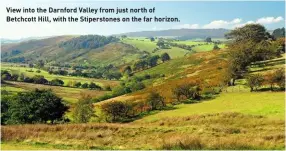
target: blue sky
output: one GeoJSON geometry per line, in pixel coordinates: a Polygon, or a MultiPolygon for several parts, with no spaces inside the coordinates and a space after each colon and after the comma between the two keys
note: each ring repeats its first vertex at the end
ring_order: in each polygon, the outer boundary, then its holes
{"type": "MultiPolygon", "coordinates": [[[[147,1],[143,2],[119,1],[115,1],[101,2],[97,1],[63,0],[59,1],[53,0],[32,0],[22,1],[13,0],[11,1],[6,1],[1,7],[1,37],[14,39],[28,37],[52,36],[59,35],[97,34],[106,35],[137,31],[162,30],[167,29],[190,28],[225,28],[232,29],[236,27],[240,27],[248,23],[259,23],[265,25],[266,28],[271,30],[277,28],[284,27],[285,19],[285,2],[281,1],[266,2],[264,1],[247,1],[249,2],[241,1],[230,2],[226,1],[216,2],[205,1],[201,2],[189,1],[179,2],[165,1],[155,2],[147,1]],[[109,8],[114,8],[118,7],[123,8],[139,8],[143,7],[148,8],[156,8],[155,14],[122,14],[118,15],[112,14],[107,15],[99,14],[88,14],[88,16],[91,17],[97,17],[101,16],[114,17],[134,16],[163,17],[167,16],[172,17],[178,17],[181,21],[178,23],[125,23],[6,23],[6,15],[14,16],[18,16],[14,14],[8,14],[6,11],[6,7],[14,7],[18,8],[25,7],[30,7],[34,8],[41,7],[45,8],[52,7],[68,7],[72,8],[77,7],[87,7],[96,8],[100,7],[109,8]]],[[[54,14],[49,17],[55,17],[63,15],[68,16],[86,16],[86,14],[54,14]]],[[[31,16],[32,14],[17,14],[24,16],[31,16]]]]}

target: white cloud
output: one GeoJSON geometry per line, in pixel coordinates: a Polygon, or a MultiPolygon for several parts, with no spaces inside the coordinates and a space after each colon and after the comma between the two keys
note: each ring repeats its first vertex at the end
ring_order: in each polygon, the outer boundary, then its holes
{"type": "Polygon", "coordinates": [[[247,21],[247,22],[239,24],[236,24],[232,27],[235,28],[244,26],[248,24],[252,24],[256,22],[252,21],[247,21]]]}
{"type": "Polygon", "coordinates": [[[216,20],[212,21],[208,24],[203,25],[202,28],[208,29],[225,28],[230,29],[238,27],[241,27],[245,25],[250,24],[256,23],[265,25],[266,24],[272,24],[280,22],[284,20],[283,17],[279,16],[280,17],[263,17],[256,20],[257,21],[252,21],[242,22],[242,19],[238,18],[236,18],[230,21],[222,20],[216,20]]]}
{"type": "Polygon", "coordinates": [[[260,18],[255,22],[261,24],[266,24],[277,23],[283,20],[283,17],[279,16],[279,17],[274,18],[276,17],[266,17],[260,18]]]}
{"type": "Polygon", "coordinates": [[[199,28],[199,24],[181,24],[183,25],[178,25],[172,28],[177,29],[183,29],[181,28],[188,29],[198,29],[199,28]]]}
{"type": "Polygon", "coordinates": [[[244,23],[234,25],[233,27],[235,28],[237,27],[241,27],[248,24],[258,23],[259,24],[270,24],[277,23],[284,20],[281,16],[277,17],[266,17],[260,18],[255,21],[248,21],[244,23]]]}
{"type": "Polygon", "coordinates": [[[204,25],[203,28],[211,28],[209,29],[218,28],[229,28],[230,26],[231,25],[240,23],[242,20],[243,19],[237,18],[233,19],[232,21],[218,20],[213,21],[208,24],[204,25]]]}
{"type": "Polygon", "coordinates": [[[236,24],[240,23],[242,20],[243,19],[237,18],[232,21],[231,22],[231,23],[236,24]]]}

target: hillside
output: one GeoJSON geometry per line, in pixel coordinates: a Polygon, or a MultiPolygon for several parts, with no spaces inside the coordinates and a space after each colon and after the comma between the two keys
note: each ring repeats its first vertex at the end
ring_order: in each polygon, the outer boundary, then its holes
{"type": "Polygon", "coordinates": [[[105,149],[128,150],[132,149],[151,150],[226,150],[281,150],[285,149],[285,56],[285,38],[278,39],[272,38],[263,26],[258,24],[252,24],[232,31],[233,40],[229,41],[217,38],[201,40],[183,40],[158,37],[133,37],[129,36],[109,37],[96,35],[72,36],[64,36],[4,45],[4,59],[1,63],[1,100],[3,111],[1,115],[2,123],[2,149],[94,149],[101,150],[105,149]]]}
{"type": "MultiPolygon", "coordinates": [[[[35,62],[37,60],[43,60],[48,63],[74,63],[79,64],[88,63],[95,64],[99,63],[104,64],[117,63],[124,60],[125,59],[136,58],[143,54],[135,48],[129,45],[118,42],[107,42],[100,46],[88,48],[82,48],[78,47],[74,48],[68,47],[62,47],[61,45],[70,41],[73,42],[72,40],[78,38],[73,36],[60,36],[58,37],[54,37],[45,39],[37,40],[33,40],[19,43],[7,44],[2,46],[2,61],[14,62],[23,63],[35,62]],[[110,60],[106,60],[107,57],[110,60]],[[122,60],[117,60],[121,58],[122,60]]],[[[81,45],[80,43],[76,45],[81,45]]]]}
{"type": "MultiPolygon", "coordinates": [[[[104,65],[112,64],[117,66],[121,66],[127,64],[132,64],[143,56],[150,56],[161,55],[164,53],[168,53],[171,58],[180,58],[189,55],[194,52],[180,47],[170,46],[169,48],[159,49],[157,45],[157,41],[150,41],[150,39],[141,37],[132,38],[132,37],[120,39],[109,39],[103,36],[96,36],[87,35],[85,36],[61,36],[15,43],[2,45],[1,47],[2,51],[1,58],[2,56],[2,62],[27,63],[35,63],[40,60],[42,60],[47,64],[51,65],[56,64],[65,65],[63,64],[76,65],[91,65],[98,66],[99,64],[104,65]],[[92,39],[92,37],[97,37],[100,39],[92,39]]],[[[204,51],[211,51],[215,47],[213,43],[186,41],[176,41],[176,43],[189,45],[191,43],[199,43],[199,45],[195,45],[193,49],[197,52],[204,51]]],[[[219,48],[224,48],[224,44],[219,44],[219,48]]]]}

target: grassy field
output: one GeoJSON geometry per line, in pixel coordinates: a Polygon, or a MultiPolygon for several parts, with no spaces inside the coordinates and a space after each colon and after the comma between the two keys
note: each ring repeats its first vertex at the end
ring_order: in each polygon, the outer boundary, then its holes
{"type": "Polygon", "coordinates": [[[83,124],[39,125],[41,124],[12,126],[2,126],[2,149],[15,149],[19,148],[19,144],[23,145],[23,149],[110,149],[192,149],[208,149],[212,150],[229,149],[227,150],[238,149],[242,150],[247,149],[284,149],[284,120],[272,120],[259,116],[244,115],[239,113],[221,113],[219,114],[211,114],[197,115],[182,117],[172,117],[151,122],[122,124],[95,123],[83,124]]]}
{"type": "Polygon", "coordinates": [[[209,101],[203,101],[202,103],[190,104],[183,104],[176,106],[176,109],[168,111],[163,111],[159,113],[154,115],[148,116],[136,122],[154,121],[172,117],[183,117],[193,115],[208,114],[224,112],[236,112],[245,114],[256,115],[260,115],[274,119],[285,119],[285,101],[284,103],[285,94],[282,92],[259,92],[255,93],[245,92],[238,92],[234,93],[223,93],[218,96],[214,99],[209,101]]]}
{"type": "MultiPolygon", "coordinates": [[[[195,50],[197,52],[202,52],[209,51],[213,50],[214,44],[206,44],[208,45],[195,46],[193,50],[195,50]]],[[[225,44],[219,44],[218,47],[222,49],[225,48],[225,44]]]]}
{"type": "Polygon", "coordinates": [[[161,49],[155,52],[153,52],[156,47],[156,41],[152,42],[151,43],[150,39],[140,38],[126,38],[128,39],[123,39],[122,42],[129,44],[137,48],[142,51],[146,51],[152,54],[153,55],[160,55],[166,52],[170,55],[171,58],[177,58],[182,57],[190,53],[190,51],[176,47],[172,47],[169,49],[161,49]]]}
{"type": "Polygon", "coordinates": [[[11,73],[15,73],[19,75],[22,73],[26,76],[31,77],[35,76],[36,75],[40,75],[44,76],[47,80],[52,80],[56,78],[63,80],[65,84],[63,85],[67,85],[69,81],[75,81],[83,83],[87,82],[88,83],[93,82],[101,86],[110,85],[111,87],[115,86],[119,84],[119,81],[111,80],[96,79],[90,78],[79,77],[69,76],[65,76],[50,74],[46,71],[42,70],[40,70],[41,72],[39,73],[35,72],[39,69],[25,67],[21,67],[15,64],[7,63],[1,63],[1,70],[7,70],[11,72],[11,73]],[[32,69],[33,72],[27,72],[32,69]]]}
{"type": "Polygon", "coordinates": [[[106,93],[107,91],[90,90],[86,89],[73,88],[65,87],[54,86],[44,85],[34,84],[30,83],[16,82],[6,82],[9,84],[3,84],[2,83],[1,90],[5,90],[7,91],[15,94],[17,92],[30,90],[34,90],[35,88],[42,89],[51,89],[57,95],[61,97],[66,101],[70,103],[76,103],[81,96],[82,95],[89,95],[92,97],[97,97],[102,95],[106,93]]]}
{"type": "MultiPolygon", "coordinates": [[[[194,45],[196,46],[193,48],[194,51],[199,52],[204,52],[213,50],[214,44],[215,43],[209,43],[201,41],[187,40],[185,41],[177,41],[174,43],[189,45],[191,46],[194,45]]],[[[222,49],[225,48],[225,44],[219,44],[218,47],[222,49]]]]}

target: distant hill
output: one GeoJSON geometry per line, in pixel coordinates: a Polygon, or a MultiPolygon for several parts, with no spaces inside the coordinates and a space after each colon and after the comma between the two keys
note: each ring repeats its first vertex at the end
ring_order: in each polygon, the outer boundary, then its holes
{"type": "Polygon", "coordinates": [[[27,41],[32,40],[36,40],[48,38],[49,37],[26,37],[28,38],[15,39],[1,38],[0,37],[1,44],[5,44],[16,43],[27,41]]]}
{"type": "Polygon", "coordinates": [[[170,30],[151,31],[147,31],[133,32],[118,34],[121,35],[126,35],[130,37],[177,37],[177,38],[182,40],[198,38],[204,38],[208,37],[215,38],[224,38],[225,33],[229,32],[231,30],[225,29],[168,29],[170,30]]]}
{"type": "MultiPolygon", "coordinates": [[[[144,56],[160,55],[166,51],[172,58],[182,57],[192,52],[185,49],[177,47],[171,47],[168,49],[158,49],[155,41],[151,42],[148,38],[144,38],[140,39],[136,38],[135,39],[129,38],[122,39],[111,36],[87,35],[67,35],[65,36],[58,36],[41,39],[36,39],[21,41],[19,42],[7,43],[1,46],[1,61],[4,62],[27,63],[34,63],[39,60],[43,60],[47,63],[54,64],[83,64],[87,65],[91,64],[96,65],[107,64],[105,65],[111,64],[119,66],[128,64],[137,60],[144,56]]],[[[173,30],[153,31],[146,31],[129,33],[123,34],[132,37],[160,37],[158,36],[167,37],[175,37],[182,40],[191,39],[204,38],[208,37],[215,38],[223,38],[224,34],[229,31],[225,29],[171,29],[173,30]]],[[[212,50],[213,45],[209,45],[212,50]]],[[[207,49],[203,46],[204,51],[207,49]]]]}
{"type": "Polygon", "coordinates": [[[99,64],[111,64],[121,65],[127,62],[133,61],[134,58],[135,60],[146,53],[140,51],[136,48],[128,44],[123,43],[111,37],[97,36],[98,37],[86,36],[57,36],[44,39],[24,41],[24,42],[6,44],[1,46],[1,61],[6,62],[25,63],[34,62],[38,60],[45,60],[46,63],[57,63],[61,64],[65,63],[86,64],[84,63],[99,64]]]}

